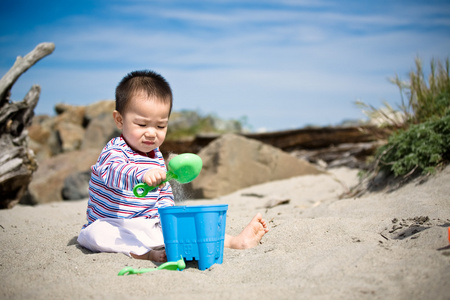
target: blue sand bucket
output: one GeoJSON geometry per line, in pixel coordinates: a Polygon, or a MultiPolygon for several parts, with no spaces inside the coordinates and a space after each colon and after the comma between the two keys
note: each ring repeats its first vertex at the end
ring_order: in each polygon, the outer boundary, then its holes
{"type": "Polygon", "coordinates": [[[180,255],[187,261],[197,260],[199,269],[204,270],[216,263],[220,265],[223,261],[223,256],[225,232],[227,205],[201,205],[199,206],[177,206],[160,208],[158,209],[160,216],[166,251],[168,261],[175,261],[179,259],[180,255]]]}

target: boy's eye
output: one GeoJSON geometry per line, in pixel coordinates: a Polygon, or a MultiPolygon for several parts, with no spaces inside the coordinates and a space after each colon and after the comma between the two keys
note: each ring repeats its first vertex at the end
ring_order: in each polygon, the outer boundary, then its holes
{"type": "Polygon", "coordinates": [[[138,124],[139,127],[146,127],[146,124],[138,124]]]}
{"type": "Polygon", "coordinates": [[[158,126],[159,129],[163,129],[167,126],[158,126]]]}

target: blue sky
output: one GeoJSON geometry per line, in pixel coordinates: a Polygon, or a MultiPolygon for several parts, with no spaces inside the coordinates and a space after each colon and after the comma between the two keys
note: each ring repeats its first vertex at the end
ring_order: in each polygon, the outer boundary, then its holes
{"type": "Polygon", "coordinates": [[[12,100],[21,100],[32,84],[39,84],[43,90],[35,113],[53,114],[53,106],[59,102],[75,105],[85,105],[103,99],[113,99],[115,86],[127,72],[139,69],[152,69],[162,74],[170,83],[174,92],[174,110],[191,109],[206,114],[212,113],[226,119],[246,117],[253,131],[294,129],[309,125],[336,125],[346,119],[360,119],[365,117],[354,103],[358,99],[378,107],[385,101],[395,105],[400,103],[399,90],[387,80],[396,74],[405,79],[414,66],[414,60],[418,55],[427,66],[431,58],[444,59],[450,55],[450,1],[383,0],[371,1],[330,0],[190,1],[165,0],[95,1],[27,1],[0,1],[0,71],[2,75],[8,71],[18,55],[24,56],[41,42],[54,42],[57,49],[52,54],[39,62],[19,78],[12,91],[12,100]]]}

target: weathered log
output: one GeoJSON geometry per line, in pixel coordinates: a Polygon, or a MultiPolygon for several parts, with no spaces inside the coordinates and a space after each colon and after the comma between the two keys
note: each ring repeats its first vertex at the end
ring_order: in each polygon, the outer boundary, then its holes
{"type": "Polygon", "coordinates": [[[18,78],[32,66],[44,57],[50,54],[54,51],[55,47],[54,43],[41,43],[33,50],[23,58],[18,56],[12,68],[4,75],[0,81],[0,107],[4,105],[5,101],[9,100],[9,93],[12,87],[18,78]]]}
{"type": "Polygon", "coordinates": [[[50,43],[44,43],[39,45],[31,52],[23,58],[18,57],[14,65],[3,77],[0,81],[0,187],[0,208],[12,208],[24,196],[32,177],[33,172],[37,169],[37,164],[34,157],[34,153],[28,147],[28,136],[26,127],[30,125],[34,114],[34,110],[38,102],[40,94],[40,87],[34,84],[21,102],[10,102],[10,90],[20,75],[45,56],[53,52],[54,44],[50,43]]]}
{"type": "MultiPolygon", "coordinates": [[[[338,165],[345,165],[350,167],[363,169],[367,167],[367,163],[366,158],[373,155],[381,140],[386,137],[387,129],[365,125],[366,126],[308,128],[293,130],[264,133],[260,133],[240,134],[243,136],[260,141],[291,153],[295,156],[317,164],[323,162],[329,167],[334,167],[338,165]]],[[[161,150],[166,158],[171,153],[180,153],[189,152],[196,153],[221,135],[200,135],[191,140],[179,141],[167,141],[161,146],[161,150]]]]}
{"type": "Polygon", "coordinates": [[[332,127],[308,128],[284,131],[255,134],[247,134],[246,137],[255,139],[282,149],[286,151],[294,150],[299,148],[308,149],[314,149],[327,147],[347,143],[354,143],[371,142],[377,139],[373,135],[368,133],[366,130],[362,130],[360,126],[356,126],[352,127],[332,127]]]}
{"type": "Polygon", "coordinates": [[[38,102],[40,94],[40,86],[34,84],[32,87],[24,98],[24,100],[20,102],[15,102],[9,103],[0,108],[0,132],[2,135],[9,134],[16,137],[22,135],[23,129],[30,125],[34,114],[34,109],[38,102]]]}
{"type": "Polygon", "coordinates": [[[1,131],[0,142],[0,149],[2,149],[0,156],[0,189],[1,193],[0,208],[11,208],[17,203],[25,193],[31,180],[32,174],[37,168],[37,164],[34,158],[34,153],[28,149],[27,134],[25,127],[29,125],[34,114],[34,109],[38,101],[40,93],[40,86],[34,85],[27,94],[22,102],[17,102],[4,105],[0,110],[0,127],[1,131]]]}
{"type": "Polygon", "coordinates": [[[291,154],[299,158],[304,159],[312,163],[320,165],[327,168],[331,168],[343,165],[353,168],[363,169],[367,169],[368,165],[367,158],[375,153],[376,149],[383,143],[380,141],[374,141],[376,142],[353,143],[347,143],[329,147],[316,149],[300,149],[292,151],[291,154]]]}
{"type": "MultiPolygon", "coordinates": [[[[375,131],[382,135],[381,130],[370,126],[355,126],[353,127],[331,127],[311,128],[263,133],[259,133],[241,134],[242,136],[260,141],[289,152],[300,149],[320,149],[335,146],[342,144],[363,143],[376,141],[380,138],[374,134],[375,131]],[[366,129],[373,129],[371,131],[366,129]]],[[[198,135],[193,140],[185,141],[166,141],[162,147],[163,151],[176,153],[189,152],[195,153],[206,146],[221,135],[198,135]]]]}

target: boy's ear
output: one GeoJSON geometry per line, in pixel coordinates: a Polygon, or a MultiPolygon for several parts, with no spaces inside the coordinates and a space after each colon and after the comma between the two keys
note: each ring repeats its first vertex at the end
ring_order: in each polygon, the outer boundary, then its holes
{"type": "Polygon", "coordinates": [[[114,110],[113,113],[113,118],[116,125],[119,130],[122,130],[123,126],[123,118],[120,113],[116,110],[114,110]]]}

